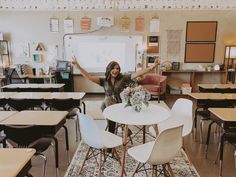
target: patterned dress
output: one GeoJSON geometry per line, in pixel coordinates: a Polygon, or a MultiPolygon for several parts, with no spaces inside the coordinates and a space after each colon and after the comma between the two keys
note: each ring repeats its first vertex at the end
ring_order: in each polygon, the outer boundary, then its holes
{"type": "Polygon", "coordinates": [[[120,94],[127,85],[132,81],[131,78],[131,74],[121,74],[121,76],[115,80],[114,86],[110,81],[105,80],[105,78],[100,78],[100,85],[104,87],[105,94],[105,98],[103,102],[101,107],[102,111],[107,107],[113,104],[120,103],[121,103],[121,101],[120,94]]]}

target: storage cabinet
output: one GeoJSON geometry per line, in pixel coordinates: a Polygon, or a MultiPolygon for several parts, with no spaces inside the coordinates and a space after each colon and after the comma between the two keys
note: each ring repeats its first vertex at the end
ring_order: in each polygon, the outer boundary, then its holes
{"type": "Polygon", "coordinates": [[[192,88],[192,92],[196,92],[198,91],[198,87],[197,85],[201,83],[226,83],[226,79],[227,73],[226,71],[204,71],[186,70],[180,70],[176,71],[172,70],[167,70],[169,71],[162,71],[162,75],[168,76],[167,77],[167,85],[172,86],[173,86],[174,84],[175,88],[180,88],[183,82],[184,83],[189,83],[192,88]]]}
{"type": "Polygon", "coordinates": [[[154,63],[155,57],[159,57],[159,37],[157,36],[147,36],[147,44],[146,57],[147,55],[146,62],[146,66],[147,68],[150,64],[154,63]]]}
{"type": "Polygon", "coordinates": [[[0,40],[0,61],[1,67],[2,69],[8,67],[10,64],[10,55],[9,46],[9,42],[6,40],[0,40]]]}

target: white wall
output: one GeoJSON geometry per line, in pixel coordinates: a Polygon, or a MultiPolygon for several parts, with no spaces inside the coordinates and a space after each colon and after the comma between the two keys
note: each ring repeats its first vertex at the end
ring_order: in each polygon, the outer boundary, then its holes
{"type": "MultiPolygon", "coordinates": [[[[16,43],[25,42],[29,42],[31,46],[40,42],[47,46],[47,45],[54,44],[59,46],[59,59],[62,59],[63,55],[63,19],[70,17],[74,20],[74,32],[80,32],[80,18],[84,17],[85,15],[92,18],[92,30],[99,29],[96,25],[96,16],[115,16],[115,26],[109,28],[105,28],[94,33],[96,35],[160,35],[160,52],[162,61],[168,60],[167,55],[167,35],[166,30],[182,30],[181,43],[181,53],[180,62],[184,63],[185,40],[186,28],[186,22],[192,20],[201,21],[205,21],[209,20],[218,22],[215,56],[215,63],[223,63],[224,53],[224,46],[227,44],[236,44],[236,25],[235,21],[236,17],[236,11],[186,11],[139,11],[141,12],[133,11],[128,12],[126,11],[121,11],[113,10],[115,11],[98,12],[100,11],[80,12],[75,11],[71,12],[63,11],[53,11],[51,12],[47,11],[43,12],[39,11],[32,12],[28,11],[16,11],[12,12],[8,11],[0,11],[0,31],[4,33],[4,38],[10,41],[12,47],[16,43]],[[119,32],[118,19],[125,15],[131,18],[131,23],[130,32],[126,33],[119,32]],[[160,33],[149,33],[149,22],[152,16],[158,16],[160,19],[160,33]],[[135,32],[134,25],[135,18],[140,15],[145,18],[145,32],[141,33],[135,32]],[[49,20],[54,17],[59,19],[59,33],[50,33],[49,20]]],[[[24,62],[31,63],[33,59],[31,58],[15,58],[13,50],[12,53],[12,59],[16,62],[24,62]]],[[[184,68],[196,68],[197,64],[184,64],[184,68]]],[[[34,50],[32,47],[31,52],[34,50]]]]}

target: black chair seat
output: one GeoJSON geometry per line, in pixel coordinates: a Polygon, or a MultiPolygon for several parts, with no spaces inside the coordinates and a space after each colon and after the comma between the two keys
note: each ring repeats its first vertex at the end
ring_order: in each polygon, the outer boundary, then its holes
{"type": "Polygon", "coordinates": [[[51,138],[47,138],[43,137],[36,141],[36,143],[30,146],[30,148],[34,148],[36,151],[36,152],[41,154],[42,153],[47,150],[50,145],[51,145],[52,141],[52,140],[51,138]]]}
{"type": "MultiPolygon", "coordinates": [[[[14,147],[20,148],[23,147],[33,148],[36,150],[36,154],[34,155],[39,155],[44,157],[44,165],[43,169],[44,173],[44,177],[45,177],[46,173],[45,169],[46,163],[46,158],[43,154],[43,152],[47,150],[50,146],[53,140],[56,144],[58,144],[57,143],[53,137],[43,137],[43,132],[41,132],[37,126],[4,126],[4,132],[6,135],[6,140],[14,147]]],[[[55,160],[56,168],[58,168],[57,163],[58,165],[58,156],[57,158],[55,154],[55,160]]],[[[57,147],[58,145],[55,145],[55,151],[58,151],[57,147]]]]}
{"type": "Polygon", "coordinates": [[[201,118],[205,120],[209,119],[210,115],[210,112],[207,110],[199,110],[201,111],[197,111],[197,114],[203,117],[201,118]]]}
{"type": "Polygon", "coordinates": [[[4,148],[6,145],[6,137],[4,136],[0,136],[0,142],[3,146],[4,148]]]}

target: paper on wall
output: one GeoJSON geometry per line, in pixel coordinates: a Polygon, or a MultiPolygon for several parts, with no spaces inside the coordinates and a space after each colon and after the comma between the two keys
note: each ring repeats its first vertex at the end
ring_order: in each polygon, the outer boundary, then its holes
{"type": "Polygon", "coordinates": [[[157,18],[152,18],[150,21],[150,32],[159,32],[160,22],[161,21],[157,18]]]}
{"type": "Polygon", "coordinates": [[[4,33],[0,32],[0,40],[3,40],[3,34],[4,33]]]}
{"type": "Polygon", "coordinates": [[[30,57],[29,43],[27,42],[25,43],[16,43],[14,48],[15,56],[18,57],[30,57]]]}
{"type": "Polygon", "coordinates": [[[53,45],[48,45],[48,50],[47,61],[52,62],[57,56],[58,58],[58,45],[51,44],[53,45]]]}
{"type": "Polygon", "coordinates": [[[71,19],[65,19],[64,22],[64,32],[65,34],[69,33],[73,33],[74,31],[73,27],[74,29],[73,20],[71,19]]]}
{"type": "Polygon", "coordinates": [[[56,18],[51,18],[50,21],[50,32],[59,32],[59,20],[56,18]]]}

